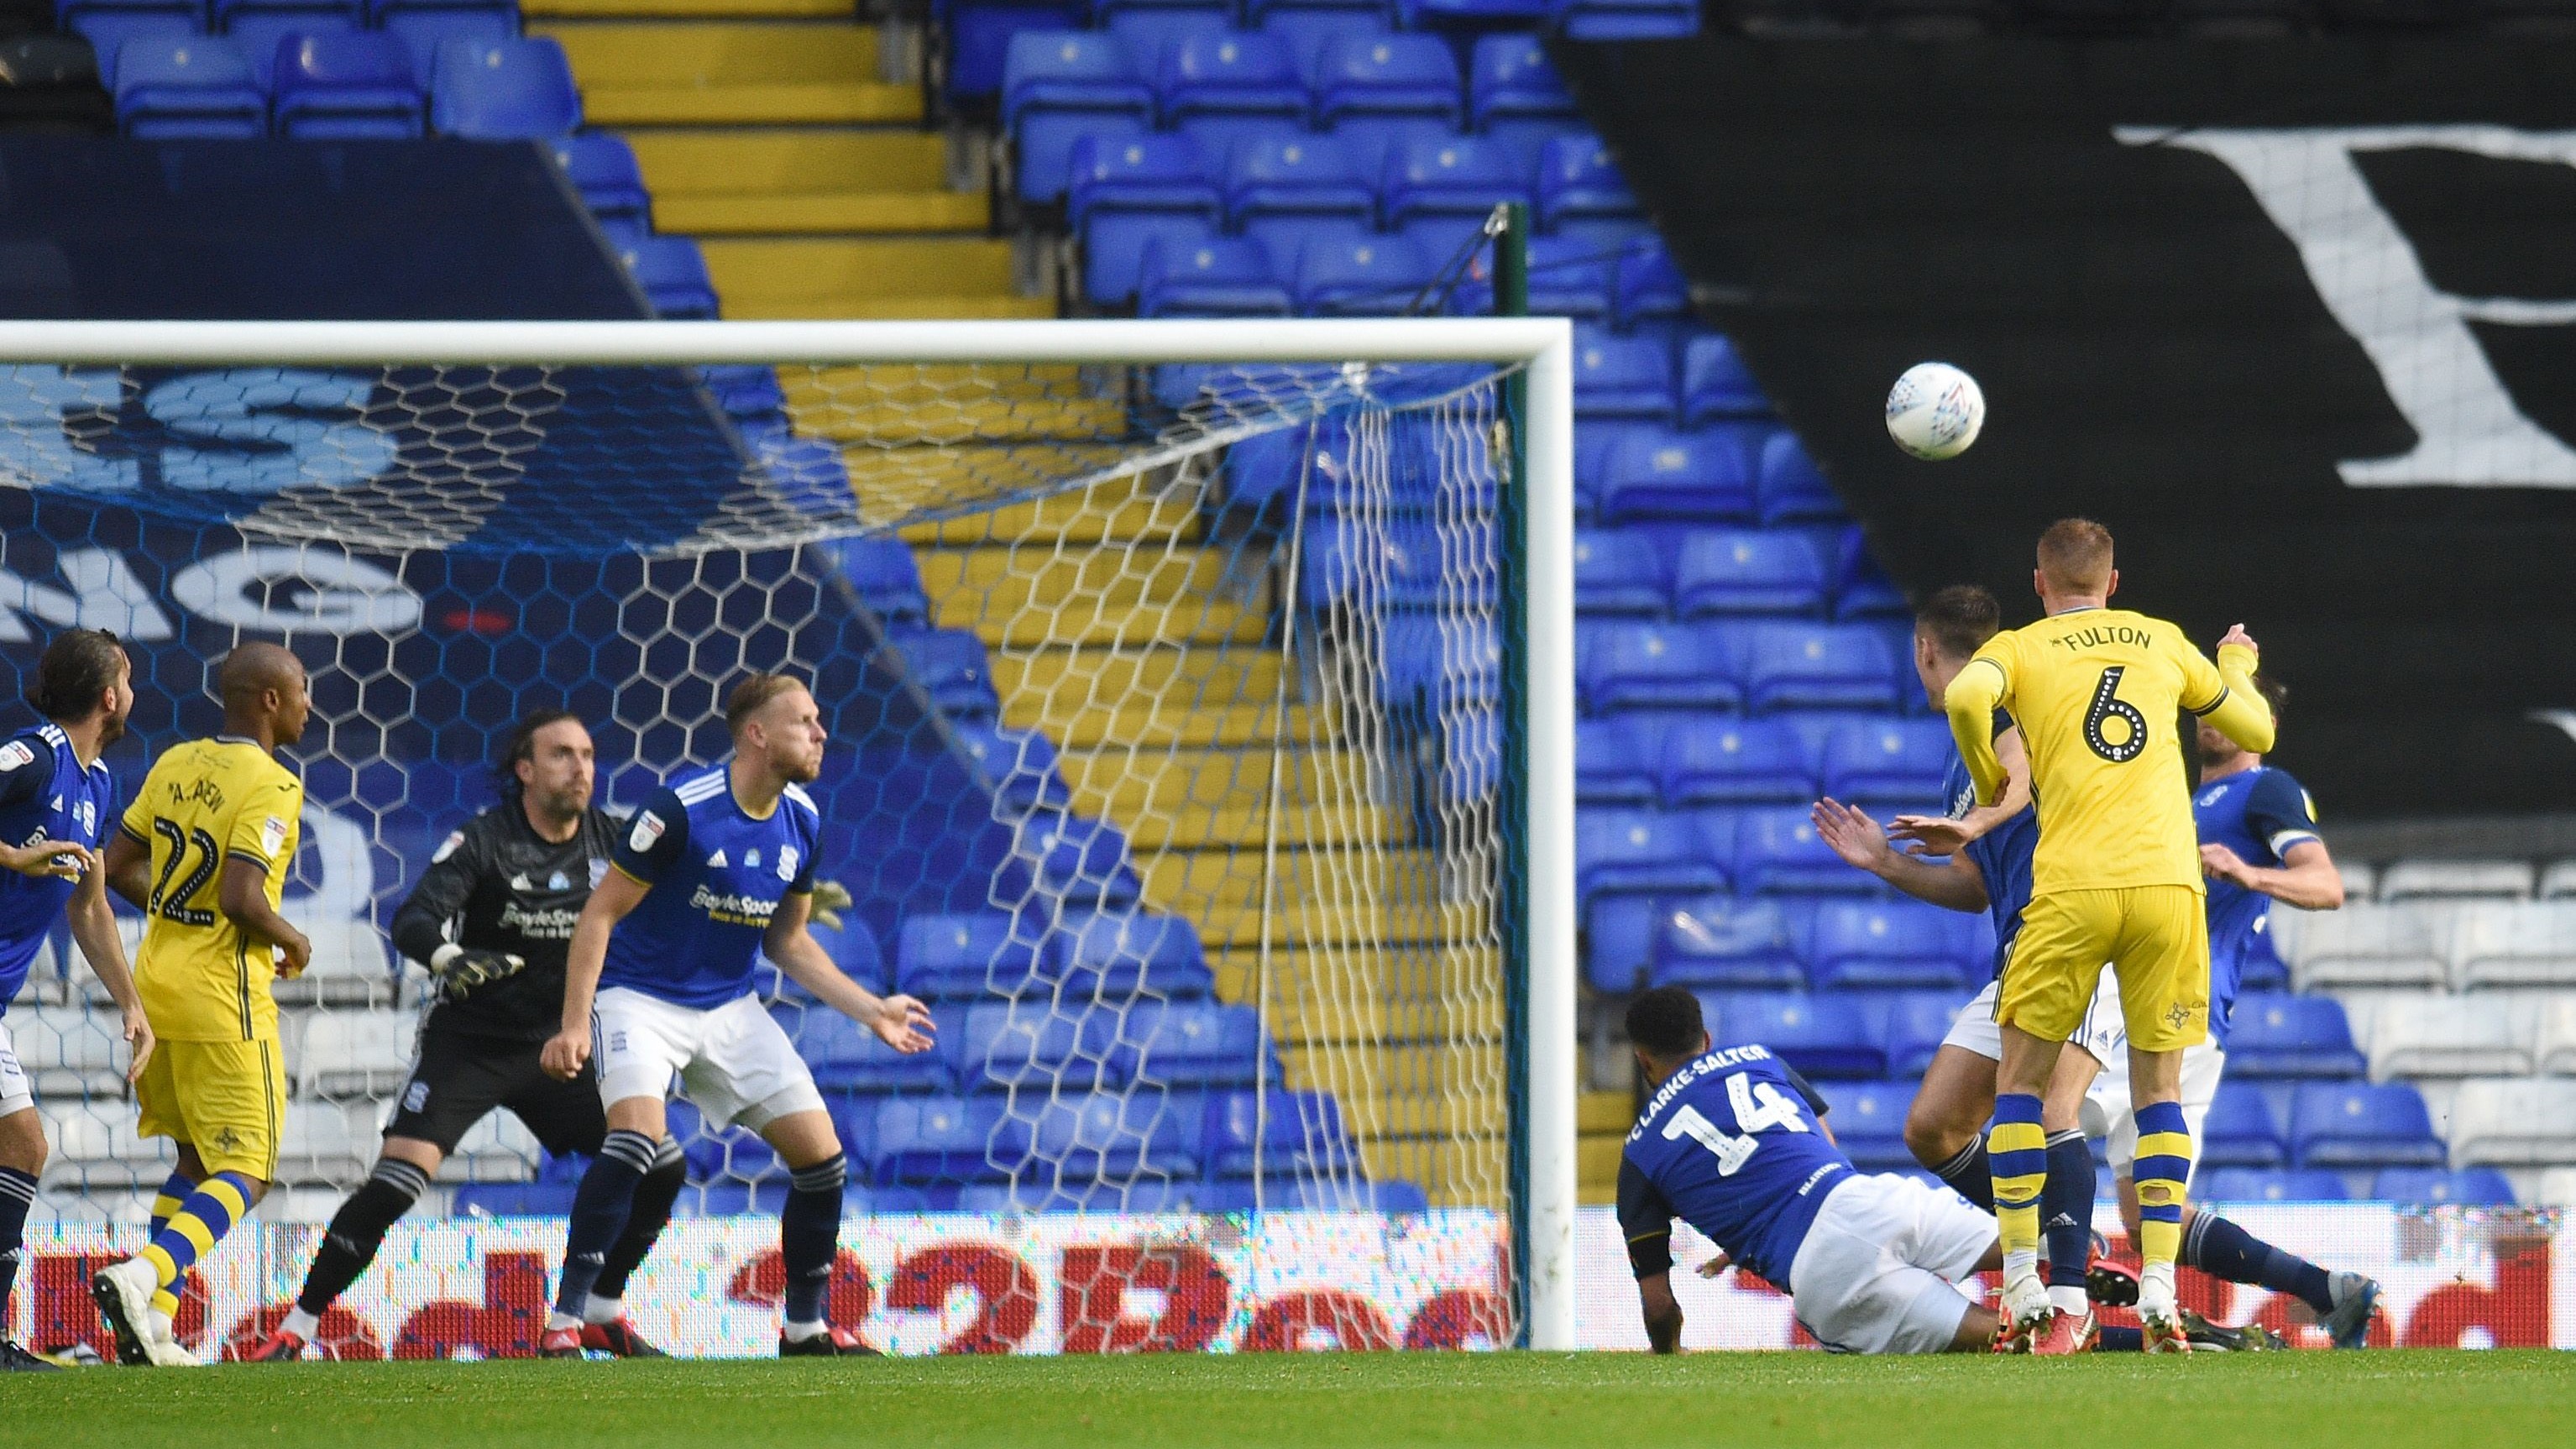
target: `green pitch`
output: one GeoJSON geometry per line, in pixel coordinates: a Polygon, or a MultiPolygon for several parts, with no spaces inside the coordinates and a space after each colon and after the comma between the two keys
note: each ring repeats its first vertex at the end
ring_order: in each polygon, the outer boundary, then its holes
{"type": "Polygon", "coordinates": [[[280,1449],[398,1449],[507,1444],[523,1449],[798,1449],[802,1446],[1081,1446],[1387,1445],[1848,1446],[2075,1444],[2221,1449],[2225,1446],[2554,1446],[2576,1444],[2576,1354],[2372,1351],[2150,1360],[1865,1360],[1809,1354],[1702,1355],[1689,1357],[1400,1354],[773,1363],[543,1363],[233,1366],[189,1372],[93,1369],[0,1378],[0,1420],[7,1443],[41,1449],[127,1449],[217,1442],[280,1449]]]}

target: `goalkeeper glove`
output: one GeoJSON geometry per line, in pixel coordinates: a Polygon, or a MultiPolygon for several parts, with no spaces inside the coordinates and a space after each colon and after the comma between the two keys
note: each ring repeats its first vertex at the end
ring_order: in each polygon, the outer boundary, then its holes
{"type": "Polygon", "coordinates": [[[432,973],[438,984],[440,997],[445,1001],[461,1001],[477,989],[491,982],[517,974],[525,968],[526,962],[519,955],[480,949],[469,949],[451,945],[440,949],[432,963],[432,973]]]}
{"type": "Polygon", "coordinates": [[[811,922],[829,929],[840,930],[844,924],[841,912],[853,905],[853,897],[847,888],[839,882],[830,880],[817,880],[811,894],[811,922]]]}

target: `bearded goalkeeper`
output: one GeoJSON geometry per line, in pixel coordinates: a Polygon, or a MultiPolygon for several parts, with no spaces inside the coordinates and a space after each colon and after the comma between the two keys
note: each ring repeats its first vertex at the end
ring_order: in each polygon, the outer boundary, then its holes
{"type": "Polygon", "coordinates": [[[1992,748],[1994,711],[2007,709],[2024,734],[2040,828],[2030,902],[2002,974],[1995,1011],[2003,1046],[1989,1149],[2005,1276],[2003,1307],[2008,1336],[2043,1335],[2052,1309],[2038,1270],[2039,1197],[2047,1166],[2040,1102],[2064,1043],[2080,1024],[2103,962],[2115,967],[2128,1029],[2143,1267],[2138,1306],[2148,1351],[2189,1351],[2173,1288],[2192,1145],[2180,1102],[2182,1050],[2207,1038],[2210,963],[2197,830],[2174,721],[2186,711],[2257,754],[2272,749],[2273,719],[2252,682],[2258,650],[2239,625],[2221,641],[2215,666],[2171,623],[2107,606],[2118,584],[2110,532],[2088,519],[2060,520],[2039,539],[2034,583],[2048,617],[1993,637],[1945,691],[1945,712],[1982,804],[2000,800],[2006,775],[1992,748]]]}

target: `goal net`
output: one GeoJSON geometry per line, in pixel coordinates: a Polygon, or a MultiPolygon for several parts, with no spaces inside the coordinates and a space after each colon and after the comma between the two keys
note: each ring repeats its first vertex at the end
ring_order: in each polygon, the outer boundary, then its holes
{"type": "MultiPolygon", "coordinates": [[[[625,811],[672,771],[724,757],[721,694],[745,670],[791,670],[812,680],[830,732],[819,873],[852,899],[817,939],[861,983],[933,1004],[938,1050],[900,1058],[765,965],[760,989],[823,1086],[854,1168],[839,1301],[895,1348],[1449,1346],[1571,1341],[1572,1084],[1568,390],[1562,323],[1443,320],[1356,324],[0,324],[0,652],[23,678],[55,629],[113,628],[137,662],[134,736],[107,756],[128,796],[154,752],[216,726],[207,663],[243,638],[282,638],[309,666],[316,712],[291,757],[309,801],[286,909],[317,943],[311,972],[277,988],[292,1091],[272,1220],[276,1259],[203,1287],[200,1334],[291,1294],[314,1229],[364,1176],[408,1068],[427,978],[382,933],[441,838],[493,799],[492,754],[523,711],[569,706],[597,741],[600,802],[625,811]]],[[[65,1235],[131,1233],[171,1164],[166,1142],[137,1139],[107,997],[59,931],[6,1014],[55,1144],[43,1201],[65,1235]]],[[[496,1113],[457,1152],[380,1275],[442,1270],[457,1228],[483,1231],[481,1283],[503,1238],[560,1254],[559,1215],[579,1172],[496,1113]]],[[[692,1178],[662,1266],[760,1245],[786,1176],[764,1143],[674,1109],[692,1178]]],[[[342,1330],[356,1352],[426,1347],[400,1304],[368,1314],[363,1283],[342,1330]]],[[[690,1339],[685,1294],[662,1331],[690,1339]]]]}

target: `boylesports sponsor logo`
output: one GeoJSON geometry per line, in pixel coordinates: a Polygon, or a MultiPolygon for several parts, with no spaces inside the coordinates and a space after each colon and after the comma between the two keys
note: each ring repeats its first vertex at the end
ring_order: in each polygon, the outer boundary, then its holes
{"type": "Polygon", "coordinates": [[[737,893],[717,894],[701,883],[689,901],[691,908],[706,911],[710,918],[719,923],[766,927],[780,902],[775,898],[761,898],[737,893]]]}
{"type": "Polygon", "coordinates": [[[514,929],[530,939],[549,940],[570,940],[580,913],[573,909],[524,909],[515,901],[506,904],[498,923],[503,930],[514,929]]]}

